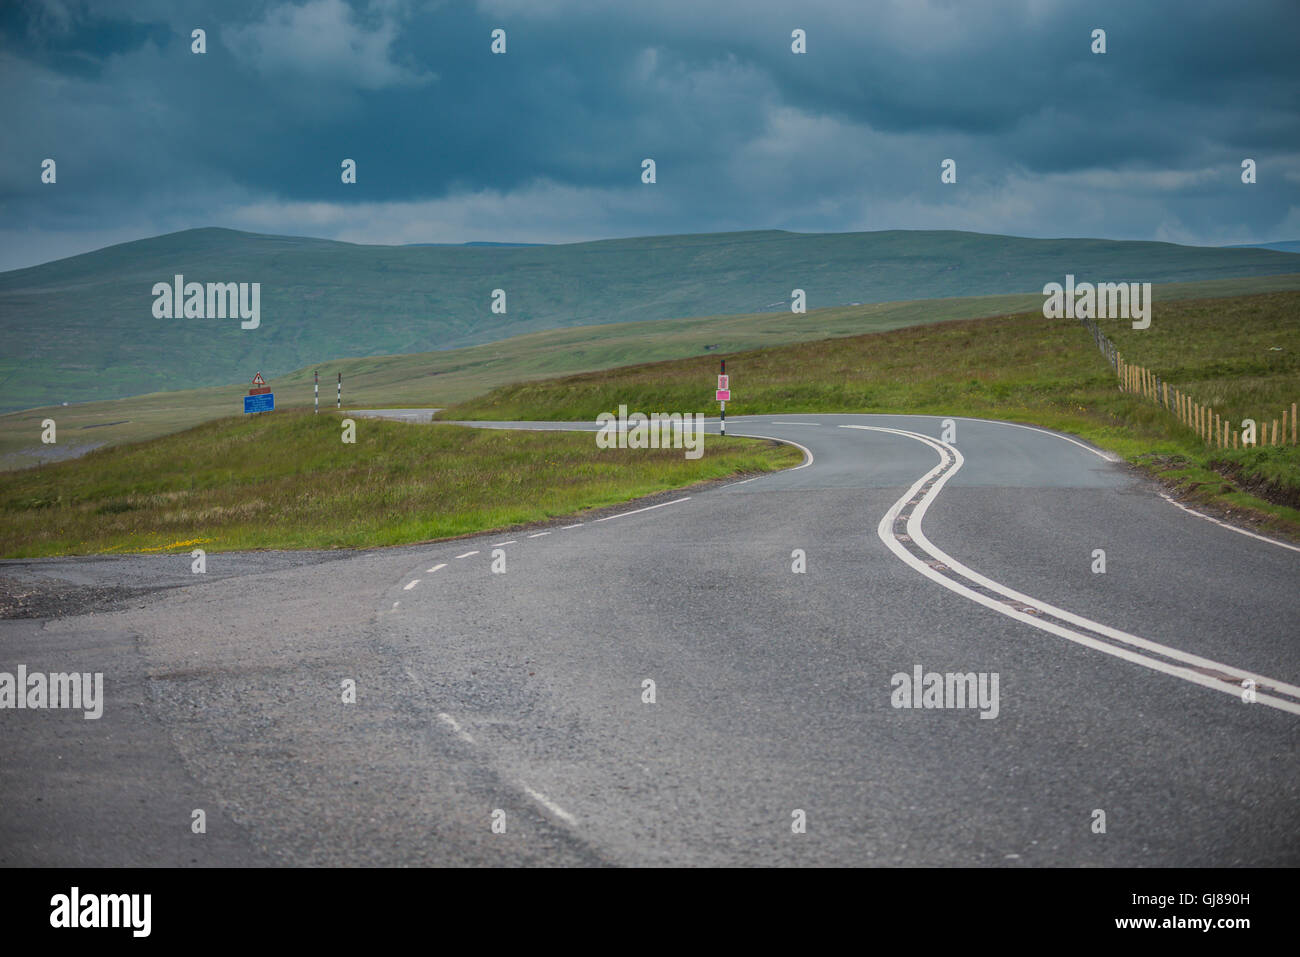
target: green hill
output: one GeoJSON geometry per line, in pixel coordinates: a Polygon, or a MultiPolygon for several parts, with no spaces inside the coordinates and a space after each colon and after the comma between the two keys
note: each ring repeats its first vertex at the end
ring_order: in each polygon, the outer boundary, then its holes
{"type": "Polygon", "coordinates": [[[378,356],[451,349],[557,328],[697,316],[768,312],[799,322],[787,309],[792,288],[805,289],[809,310],[858,303],[1033,292],[1071,272],[1080,280],[1182,282],[1300,272],[1300,256],[1272,250],[1186,247],[1163,243],[1077,239],[1039,240],[947,231],[804,234],[774,231],[641,238],[546,246],[368,246],[313,239],[259,235],[223,229],[196,229],[129,243],[0,275],[0,409],[11,410],[245,381],[258,369],[272,377],[340,356],[378,356]],[[180,273],[190,282],[261,282],[261,327],[243,331],[235,319],[155,319],[151,287],[180,273]],[[507,291],[507,314],[491,313],[491,292],[498,287],[507,291]]]}

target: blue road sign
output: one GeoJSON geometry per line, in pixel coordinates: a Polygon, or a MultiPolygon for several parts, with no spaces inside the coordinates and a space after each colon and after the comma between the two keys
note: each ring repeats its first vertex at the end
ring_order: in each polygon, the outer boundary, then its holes
{"type": "Polygon", "coordinates": [[[249,413],[270,411],[274,410],[274,393],[264,393],[256,395],[248,395],[244,397],[244,412],[249,413]]]}

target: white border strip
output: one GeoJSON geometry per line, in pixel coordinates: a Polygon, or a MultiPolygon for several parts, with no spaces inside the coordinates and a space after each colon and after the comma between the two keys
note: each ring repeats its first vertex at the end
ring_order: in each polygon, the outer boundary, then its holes
{"type": "Polygon", "coordinates": [[[1071,443],[1109,462],[1118,463],[1124,461],[1121,457],[1097,448],[1063,434],[1046,429],[998,420],[991,420],[971,417],[957,416],[951,416],[950,418],[973,422],[998,425],[1023,429],[1040,433],[1071,443]]]}
{"type": "Polygon", "coordinates": [[[803,469],[814,464],[815,459],[811,450],[805,446],[788,438],[750,433],[737,433],[730,433],[735,437],[759,438],[791,445],[801,450],[805,456],[805,461],[799,466],[766,474],[762,476],[755,476],[755,478],[767,477],[767,475],[778,475],[803,469]]]}
{"type": "Polygon", "coordinates": [[[1177,501],[1165,492],[1159,492],[1160,496],[1171,504],[1188,513],[1232,531],[1293,551],[1300,552],[1300,547],[1264,536],[1235,526],[1190,508],[1177,501]]]}

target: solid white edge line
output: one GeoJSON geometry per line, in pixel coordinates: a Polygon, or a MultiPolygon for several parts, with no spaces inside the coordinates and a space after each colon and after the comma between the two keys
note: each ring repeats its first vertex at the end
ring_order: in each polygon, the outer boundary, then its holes
{"type": "Polygon", "coordinates": [[[948,417],[965,421],[977,422],[1018,428],[1041,433],[1073,444],[1109,462],[1118,463],[1123,461],[1122,457],[1091,446],[1085,443],[1056,432],[1042,428],[1015,423],[1002,421],[960,416],[950,416],[948,417]]]}
{"type": "Polygon", "coordinates": [[[593,520],[596,522],[601,522],[632,515],[663,507],[680,503],[689,500],[691,496],[687,496],[676,500],[617,514],[593,520]]]}
{"type": "MultiPolygon", "coordinates": [[[[1120,641],[1182,661],[1240,675],[1271,686],[1284,693],[1300,695],[1300,688],[1238,668],[1225,665],[1105,626],[1020,593],[975,572],[934,546],[923,533],[920,522],[926,510],[948,479],[960,469],[964,459],[956,448],[920,434],[882,427],[862,426],[841,426],[897,434],[923,442],[940,452],[940,463],[924,475],[890,508],[877,526],[877,535],[893,553],[912,568],[934,581],[972,601],[1032,626],[1101,652],[1238,697],[1241,689],[1195,671],[1147,657],[1127,648],[1117,647],[1009,607],[946,577],[915,557],[894,538],[892,531],[894,521],[904,506],[946,463],[942,448],[955,455],[955,466],[935,483],[908,519],[908,533],[920,548],[958,573],[1011,598],[1120,641]]],[[[1300,716],[1300,705],[1257,691],[1255,700],[1300,716]]]]}
{"type": "Polygon", "coordinates": [[[805,457],[801,465],[791,468],[756,476],[743,480],[719,486],[719,490],[750,482],[773,475],[778,475],[799,470],[812,465],[815,460],[812,451],[804,445],[789,439],[772,436],[733,432],[733,437],[759,438],[778,442],[796,447],[802,451],[805,457]]]}
{"type": "MultiPolygon", "coordinates": [[[[1300,552],[1300,547],[1255,533],[1196,511],[1178,502],[1162,490],[1159,494],[1165,501],[1195,516],[1214,523],[1228,530],[1289,550],[1300,552]]],[[[1000,425],[1019,428],[1042,433],[1074,444],[1112,463],[1124,463],[1124,458],[1097,449],[1064,435],[1048,430],[1015,423],[967,417],[954,417],[969,421],[1000,425]]]]}
{"type": "Polygon", "coordinates": [[[1240,528],[1195,510],[1179,502],[1164,492],[1159,492],[1160,496],[1171,504],[1188,513],[1232,531],[1293,551],[1300,552],[1300,547],[1261,535],[1245,529],[1240,528]]]}
{"type": "MultiPolygon", "coordinates": [[[[805,460],[800,466],[767,474],[773,475],[782,474],[799,470],[810,466],[814,463],[815,459],[811,450],[802,444],[786,438],[750,433],[743,433],[735,432],[732,437],[745,437],[766,439],[791,445],[801,450],[805,456],[805,460]]],[[[759,478],[767,476],[757,476],[754,478],[759,478]]]]}

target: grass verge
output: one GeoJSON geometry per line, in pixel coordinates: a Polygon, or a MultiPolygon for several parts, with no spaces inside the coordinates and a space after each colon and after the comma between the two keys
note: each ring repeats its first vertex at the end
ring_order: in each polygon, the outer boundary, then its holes
{"type": "MultiPolygon", "coordinates": [[[[1118,390],[1116,379],[1083,327],[1073,320],[1048,320],[1035,313],[915,326],[899,330],[727,354],[732,390],[729,414],[860,412],[965,415],[1037,424],[1082,436],[1166,481],[1187,499],[1291,537],[1300,537],[1300,449],[1294,446],[1231,451],[1211,450],[1163,408],[1118,390]]],[[[1127,359],[1157,371],[1173,384],[1234,417],[1276,415],[1300,395],[1300,292],[1278,292],[1217,299],[1156,302],[1151,328],[1141,332],[1117,321],[1102,324],[1127,359]]],[[[503,387],[443,411],[441,419],[590,419],[623,403],[637,410],[717,411],[711,396],[719,357],[712,355],[503,387]]]]}
{"type": "Polygon", "coordinates": [[[419,426],[369,419],[356,420],[356,444],[343,444],[337,416],[281,411],[270,415],[224,419],[156,440],[92,452],[81,459],[0,475],[0,555],[10,558],[113,552],[187,552],[192,549],[321,548],[395,545],[451,537],[537,522],[739,473],[756,473],[798,465],[803,454],[790,447],[755,439],[706,443],[701,459],[686,459],[682,450],[598,450],[592,434],[482,430],[448,426],[419,426]]]}

